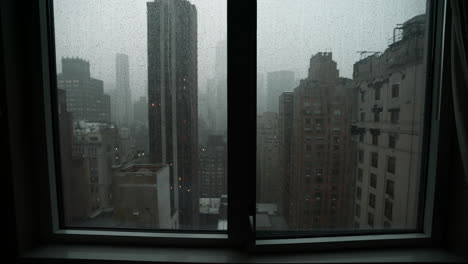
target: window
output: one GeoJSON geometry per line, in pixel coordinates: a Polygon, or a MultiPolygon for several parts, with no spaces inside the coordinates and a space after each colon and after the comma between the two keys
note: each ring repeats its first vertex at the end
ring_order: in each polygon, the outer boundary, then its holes
{"type": "Polygon", "coordinates": [[[364,133],[360,133],[359,136],[359,142],[363,143],[364,141],[364,133]]]}
{"type": "Polygon", "coordinates": [[[372,229],[374,226],[374,216],[373,214],[369,212],[368,215],[368,224],[372,229]]]}
{"type": "Polygon", "coordinates": [[[378,153],[374,152],[372,152],[371,155],[371,166],[377,168],[378,166],[378,153]]]}
{"type": "MultiPolygon", "coordinates": [[[[355,68],[357,68],[356,70],[356,74],[360,72],[363,72],[363,70],[358,67],[355,68]]],[[[369,218],[368,220],[368,224],[372,226],[374,225],[373,221],[372,219],[372,224],[370,224],[371,220],[370,222],[370,217],[367,218],[369,218]]],[[[347,137],[343,137],[343,141],[345,141],[347,137]]],[[[365,221],[366,220],[362,221],[363,225],[365,225],[365,221]]],[[[328,174],[328,168],[325,170],[327,171],[326,174],[328,174]]],[[[394,217],[396,217],[399,215],[397,214],[396,213],[394,217]]],[[[329,137],[327,137],[327,141],[329,141],[329,137]]],[[[346,67],[343,66],[343,67],[339,69],[342,69],[346,67]]],[[[382,50],[386,49],[386,48],[385,46],[382,50]]],[[[405,92],[407,88],[405,85],[405,92]]],[[[352,171],[352,169],[350,170],[345,170],[348,171],[352,171]]],[[[200,70],[202,70],[202,67],[200,67],[200,70]]],[[[205,81],[201,80],[199,81],[203,82],[205,81]]],[[[323,109],[328,109],[324,107],[323,109]]],[[[261,30],[260,26],[259,29],[260,30],[261,30]]],[[[143,62],[146,60],[142,60],[143,62]]],[[[347,76],[351,76],[353,75],[349,75],[347,76]]],[[[140,210],[140,214],[141,216],[141,212],[140,210]]],[[[403,22],[404,21],[400,22],[403,23],[403,22]]],[[[91,68],[92,70],[94,69],[92,68],[91,68]]],[[[345,113],[346,112],[342,113],[345,114],[345,113]]],[[[178,181],[178,179],[175,180],[178,181]]],[[[386,41],[381,41],[384,42],[386,41]]],[[[370,150],[365,150],[368,151],[370,150]]],[[[175,186],[177,183],[176,181],[176,183],[175,186]]],[[[365,211],[364,214],[366,213],[365,211]]],[[[325,222],[327,221],[322,221],[325,222]]],[[[303,76],[305,76],[304,74],[303,76]]],[[[407,78],[409,78],[408,76],[407,78]]],[[[351,156],[353,156],[352,154],[351,156]]],[[[396,209],[398,209],[397,207],[396,209]]],[[[405,93],[406,95],[406,92],[405,93]]],[[[405,117],[406,119],[406,116],[405,117]]],[[[366,173],[367,175],[367,172],[366,173]]],[[[239,176],[240,178],[240,175],[239,176]]],[[[177,226],[177,223],[176,224],[177,226]]],[[[359,227],[359,224],[358,225],[359,227]]]]}
{"type": "Polygon", "coordinates": [[[384,213],[385,217],[389,219],[390,220],[392,220],[393,209],[393,205],[391,201],[387,199],[385,201],[385,206],[384,213]]]}
{"type": "Polygon", "coordinates": [[[361,187],[357,187],[356,190],[356,198],[357,200],[361,200],[362,192],[362,191],[361,187]]]}
{"type": "Polygon", "coordinates": [[[397,98],[399,95],[399,90],[400,84],[392,84],[392,98],[397,98]]]}
{"type": "Polygon", "coordinates": [[[392,149],[395,149],[396,145],[396,139],[397,141],[396,137],[397,139],[396,135],[389,134],[388,137],[388,147],[392,149]]]}
{"type": "Polygon", "coordinates": [[[377,186],[377,175],[373,173],[371,173],[370,176],[370,186],[374,188],[378,187],[377,186]]]}
{"type": "Polygon", "coordinates": [[[376,87],[375,90],[375,98],[373,99],[377,100],[380,100],[381,94],[381,89],[380,87],[376,87]]]}
{"type": "Polygon", "coordinates": [[[361,112],[360,116],[360,120],[361,122],[365,122],[366,113],[365,112],[361,112]]]}
{"type": "Polygon", "coordinates": [[[363,170],[360,168],[358,168],[357,171],[357,178],[359,182],[362,182],[363,174],[363,170]]]}
{"type": "MultiPolygon", "coordinates": [[[[61,186],[62,223],[65,227],[157,230],[161,229],[218,230],[218,221],[228,221],[220,205],[221,195],[227,195],[227,78],[226,1],[213,1],[207,4],[182,0],[115,3],[111,1],[82,1],[72,4],[66,0],[53,0],[54,32],[58,87],[53,87],[52,92],[57,95],[60,109],[58,120],[59,133],[60,137],[61,186]],[[200,221],[209,215],[217,220],[200,221]],[[73,101],[73,109],[66,106],[66,101],[73,101]],[[71,148],[80,148],[80,154],[71,152],[71,148]],[[74,82],[81,86],[62,85],[74,82]],[[84,175],[91,175],[89,183],[84,175]],[[94,190],[89,193],[91,183],[94,190]]],[[[278,116],[262,116],[261,137],[263,152],[268,153],[263,161],[268,164],[277,163],[277,134],[272,133],[278,116]]]]}
{"type": "Polygon", "coordinates": [[[361,97],[360,95],[361,102],[365,102],[365,91],[361,91],[360,93],[361,97]]]}
{"type": "Polygon", "coordinates": [[[378,139],[379,135],[377,134],[372,134],[372,144],[374,145],[378,145],[378,139]]]}
{"type": "Polygon", "coordinates": [[[374,115],[374,122],[380,122],[380,112],[375,112],[374,115]]]}
{"type": "Polygon", "coordinates": [[[387,179],[386,184],[386,194],[393,198],[394,196],[394,181],[387,179]]]}
{"type": "Polygon", "coordinates": [[[376,201],[376,197],[375,194],[369,193],[369,197],[368,204],[371,208],[375,208],[376,201]]]}
{"type": "Polygon", "coordinates": [[[361,214],[361,210],[360,205],[357,204],[355,207],[355,216],[359,218],[361,214]]]}
{"type": "Polygon", "coordinates": [[[387,157],[387,172],[394,174],[395,174],[396,160],[396,158],[394,157],[387,157]]]}
{"type": "Polygon", "coordinates": [[[363,150],[359,150],[358,153],[358,159],[359,163],[363,163],[364,159],[364,152],[363,150]]]}
{"type": "Polygon", "coordinates": [[[399,118],[400,110],[398,109],[393,109],[388,111],[390,111],[390,120],[392,124],[395,124],[399,122],[399,118]]]}

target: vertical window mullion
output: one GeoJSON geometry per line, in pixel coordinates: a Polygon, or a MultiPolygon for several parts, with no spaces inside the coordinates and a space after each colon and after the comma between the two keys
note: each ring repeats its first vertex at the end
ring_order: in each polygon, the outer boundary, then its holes
{"type": "Polygon", "coordinates": [[[228,233],[232,242],[239,245],[245,244],[254,239],[253,230],[254,223],[249,223],[249,216],[254,216],[255,210],[255,201],[256,131],[256,34],[257,17],[256,1],[246,1],[228,0],[228,35],[227,39],[228,45],[228,176],[228,233]]]}

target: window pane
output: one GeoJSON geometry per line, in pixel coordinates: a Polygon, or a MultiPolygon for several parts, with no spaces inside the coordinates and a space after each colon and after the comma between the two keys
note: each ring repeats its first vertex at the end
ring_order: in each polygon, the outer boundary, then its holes
{"type": "Polygon", "coordinates": [[[227,98],[226,1],[198,0],[105,0],[101,1],[83,0],[54,0],[54,6],[57,79],[61,165],[61,187],[63,226],[98,227],[111,228],[225,230],[227,226],[227,130],[227,98]]]}
{"type": "Polygon", "coordinates": [[[397,229],[414,229],[418,228],[421,150],[426,71],[425,37],[427,29],[426,0],[366,0],[362,1],[342,0],[258,0],[257,51],[257,99],[257,204],[276,208],[271,214],[257,211],[257,228],[259,236],[273,234],[267,231],[299,231],[336,232],[340,230],[397,229]],[[319,169],[321,181],[309,180],[304,174],[319,169]]]}

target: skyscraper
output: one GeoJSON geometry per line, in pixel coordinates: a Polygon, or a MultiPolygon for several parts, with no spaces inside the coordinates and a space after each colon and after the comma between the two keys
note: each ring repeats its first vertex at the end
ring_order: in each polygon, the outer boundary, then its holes
{"type": "Polygon", "coordinates": [[[181,228],[197,228],[198,202],[198,149],[197,100],[198,81],[197,70],[197,14],[196,7],[186,0],[157,0],[147,3],[148,45],[148,99],[149,109],[148,113],[149,129],[150,162],[169,165],[172,180],[179,192],[179,211],[181,228]]]}
{"type": "Polygon", "coordinates": [[[131,112],[132,110],[131,95],[129,80],[129,62],[128,55],[118,53],[116,56],[116,88],[118,96],[118,104],[117,108],[119,117],[118,120],[120,126],[129,126],[132,120],[132,116],[131,112]]]}
{"type": "Polygon", "coordinates": [[[288,215],[290,228],[295,229],[324,229],[347,228],[351,222],[350,217],[352,209],[350,193],[352,180],[349,176],[350,166],[350,156],[349,147],[350,143],[349,114],[352,103],[348,98],[351,91],[351,80],[339,77],[336,63],[332,58],[332,52],[321,52],[311,57],[308,78],[304,79],[294,91],[294,99],[291,159],[292,173],[289,183],[288,215]]]}

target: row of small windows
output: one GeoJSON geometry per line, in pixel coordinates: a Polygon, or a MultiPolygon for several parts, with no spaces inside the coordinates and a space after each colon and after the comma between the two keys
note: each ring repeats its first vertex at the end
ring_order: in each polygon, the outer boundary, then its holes
{"type": "MultiPolygon", "coordinates": [[[[394,149],[396,146],[397,135],[393,134],[388,134],[388,147],[394,149]]],[[[379,135],[377,134],[372,134],[372,144],[377,146],[378,144],[379,146],[379,135]]],[[[363,143],[364,141],[364,133],[360,133],[362,134],[359,134],[359,142],[363,143]]]]}
{"type": "MultiPolygon", "coordinates": [[[[387,179],[386,181],[386,185],[385,192],[390,198],[393,198],[394,196],[394,181],[387,179]]],[[[371,187],[376,188],[377,184],[377,177],[375,174],[371,174],[371,181],[370,183],[371,187]],[[372,179],[372,176],[375,177],[373,181],[372,179]]],[[[362,191],[361,187],[358,186],[356,189],[356,198],[359,202],[361,200],[362,196],[362,191]]],[[[375,194],[373,199],[375,200],[375,194]]],[[[372,195],[374,194],[369,194],[372,195]]],[[[371,199],[373,198],[368,198],[371,199]]]]}
{"type": "MultiPolygon", "coordinates": [[[[385,201],[384,208],[384,215],[388,220],[392,220],[393,216],[393,204],[390,200],[386,199],[385,201]]],[[[370,227],[374,227],[374,215],[372,212],[368,212],[367,216],[367,223],[370,227]]],[[[360,219],[361,213],[361,208],[359,204],[358,203],[355,207],[355,216],[360,219]]],[[[375,208],[375,195],[372,201],[370,195],[369,200],[369,207],[372,202],[373,204],[372,208],[375,208]]],[[[386,221],[384,221],[384,226],[385,228],[389,228],[391,227],[390,222],[386,221]]]]}
{"type": "MultiPolygon", "coordinates": [[[[392,108],[394,109],[389,109],[388,112],[390,112],[390,121],[392,124],[396,124],[399,122],[400,118],[400,109],[396,108],[392,108]]],[[[377,111],[373,113],[373,122],[380,122],[380,113],[381,112],[377,111]]],[[[366,112],[361,112],[360,115],[360,120],[361,122],[365,122],[366,120],[366,112]]]]}
{"type": "MultiPolygon", "coordinates": [[[[391,96],[392,98],[396,98],[400,96],[399,95],[400,84],[396,83],[397,84],[392,84],[391,89],[391,96]]],[[[380,100],[381,98],[381,87],[374,87],[374,100],[380,100]]],[[[365,91],[361,91],[361,102],[365,102],[365,91]]]]}
{"type": "MultiPolygon", "coordinates": [[[[395,174],[396,164],[396,157],[388,156],[387,159],[387,172],[394,174],[395,174]]],[[[378,168],[378,153],[376,152],[371,152],[371,166],[375,168],[378,168]]],[[[359,150],[358,153],[358,159],[359,163],[363,163],[364,161],[364,152],[363,150],[359,150]]]]}

